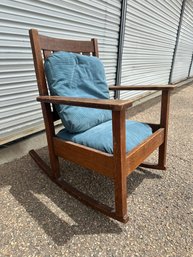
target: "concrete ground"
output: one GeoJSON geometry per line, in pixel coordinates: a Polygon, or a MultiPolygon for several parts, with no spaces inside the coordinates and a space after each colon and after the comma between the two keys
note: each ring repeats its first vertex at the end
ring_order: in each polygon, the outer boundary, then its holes
{"type": "MultiPolygon", "coordinates": [[[[1,165],[0,172],[0,256],[81,256],[138,257],[161,257],[170,256],[189,257],[193,256],[193,167],[192,163],[193,153],[193,104],[192,100],[193,94],[193,86],[188,86],[177,90],[171,99],[171,110],[168,149],[168,168],[166,172],[147,169],[139,169],[133,172],[128,178],[128,209],[131,220],[125,225],[111,219],[85,206],[64,192],[43,175],[28,154],[20,159],[1,165]]],[[[65,178],[78,188],[110,205],[113,205],[113,190],[111,181],[101,176],[65,161],[61,161],[62,172],[65,178]]],[[[149,102],[136,107],[130,111],[130,116],[134,119],[152,122],[159,121],[158,114],[160,105],[157,98],[149,102]]],[[[47,150],[43,148],[38,151],[48,163],[47,150]]],[[[150,157],[153,161],[157,154],[150,157]]]]}

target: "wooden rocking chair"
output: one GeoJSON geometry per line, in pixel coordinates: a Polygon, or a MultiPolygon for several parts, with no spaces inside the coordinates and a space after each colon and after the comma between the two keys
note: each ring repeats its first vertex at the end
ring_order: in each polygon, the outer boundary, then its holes
{"type": "Polygon", "coordinates": [[[128,107],[132,106],[132,100],[117,100],[103,99],[83,98],[59,96],[50,96],[48,90],[45,76],[44,65],[44,60],[54,53],[60,51],[79,53],[99,57],[97,41],[95,38],[90,41],[77,41],[73,40],[57,39],[41,35],[39,35],[37,30],[33,29],[29,30],[37,82],[40,96],[36,98],[41,104],[45,124],[51,168],[44,162],[34,150],[29,151],[31,156],[42,170],[58,185],[65,191],[85,204],[101,212],[106,215],[124,223],[128,222],[127,207],[127,176],[139,166],[153,169],[166,170],[166,150],[169,112],[169,98],[170,90],[174,88],[174,85],[154,86],[112,86],[108,88],[111,90],[162,90],[161,111],[161,115],[160,124],[148,124],[152,129],[152,134],[129,152],[126,152],[126,130],[125,126],[126,114],[125,114],[128,107]],[[76,143],[64,140],[56,136],[54,127],[54,123],[59,117],[53,106],[58,104],[62,104],[70,106],[77,106],[110,110],[112,111],[113,153],[109,153],[76,143]],[[115,208],[111,208],[93,199],[74,188],[62,179],[60,173],[58,156],[95,171],[110,178],[114,181],[115,208]],[[159,148],[158,164],[142,163],[156,148],[159,148]]]}

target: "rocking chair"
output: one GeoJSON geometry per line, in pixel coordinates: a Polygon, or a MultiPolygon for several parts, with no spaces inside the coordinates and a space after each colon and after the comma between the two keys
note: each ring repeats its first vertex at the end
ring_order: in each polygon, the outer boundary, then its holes
{"type": "Polygon", "coordinates": [[[37,30],[33,29],[29,31],[39,92],[37,99],[41,104],[44,119],[47,138],[50,161],[50,168],[33,149],[30,154],[37,164],[50,178],[65,191],[87,205],[101,212],[106,215],[124,223],[128,222],[127,207],[127,176],[139,166],[153,169],[166,170],[166,150],[168,126],[169,108],[169,98],[170,90],[174,88],[174,85],[154,86],[113,86],[107,87],[103,67],[99,59],[97,40],[92,38],[90,41],[80,41],[60,39],[39,35],[37,30]],[[115,208],[111,208],[76,189],[62,179],[59,166],[59,157],[95,171],[112,179],[114,183],[115,203],[115,208]],[[161,90],[162,92],[160,124],[148,124],[126,120],[126,110],[133,105],[131,100],[109,100],[108,90],[161,90]],[[142,162],[157,148],[159,148],[158,163],[154,164],[142,162]],[[61,118],[65,128],[56,135],[55,133],[54,122],[61,118]]]}

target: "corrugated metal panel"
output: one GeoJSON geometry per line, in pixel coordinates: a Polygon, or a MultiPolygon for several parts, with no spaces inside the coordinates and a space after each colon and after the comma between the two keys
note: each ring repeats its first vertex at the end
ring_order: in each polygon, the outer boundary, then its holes
{"type": "MultiPolygon", "coordinates": [[[[192,77],[193,75],[193,60],[191,60],[191,64],[189,77],[192,77]]],[[[193,56],[192,57],[193,59],[193,56]]]]}
{"type": "MultiPolygon", "coordinates": [[[[157,0],[128,0],[126,24],[122,68],[122,80],[121,84],[125,85],[162,84],[168,84],[169,77],[174,49],[177,30],[179,22],[182,0],[163,0],[165,1],[157,0]]],[[[145,93],[141,91],[125,92],[127,91],[121,93],[121,98],[123,99],[145,93]]]]}
{"type": "Polygon", "coordinates": [[[175,56],[173,71],[171,80],[173,84],[174,83],[185,79],[188,77],[189,69],[191,64],[191,60],[193,51],[193,1],[191,0],[187,0],[185,3],[185,7],[183,15],[182,23],[179,37],[179,41],[177,46],[176,57],[175,56]]]}
{"type": "Polygon", "coordinates": [[[19,131],[31,128],[33,131],[42,121],[42,117],[39,105],[35,100],[37,93],[36,82],[28,34],[29,28],[36,28],[43,34],[60,38],[75,39],[90,39],[92,36],[98,38],[99,42],[100,56],[105,65],[106,75],[109,84],[114,84],[117,59],[117,50],[120,16],[121,0],[102,1],[94,0],[91,1],[87,0],[29,0],[1,0],[0,5],[1,26],[0,27],[0,86],[0,131],[1,141],[10,134],[10,138],[19,131]]]}

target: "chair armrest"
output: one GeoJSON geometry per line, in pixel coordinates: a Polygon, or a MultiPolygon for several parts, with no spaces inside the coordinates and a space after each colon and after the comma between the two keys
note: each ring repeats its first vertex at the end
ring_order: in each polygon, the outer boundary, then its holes
{"type": "Polygon", "coordinates": [[[84,98],[69,97],[57,96],[39,96],[38,98],[37,96],[37,101],[44,103],[61,104],[69,105],[86,107],[102,109],[109,109],[115,111],[119,111],[124,110],[133,105],[131,100],[116,100],[104,99],[84,98]]]}
{"type": "Polygon", "coordinates": [[[110,85],[109,90],[171,90],[175,88],[177,86],[173,85],[151,85],[135,86],[122,86],[116,85],[118,86],[111,86],[110,85]]]}

